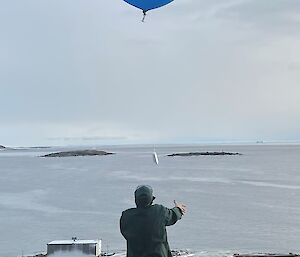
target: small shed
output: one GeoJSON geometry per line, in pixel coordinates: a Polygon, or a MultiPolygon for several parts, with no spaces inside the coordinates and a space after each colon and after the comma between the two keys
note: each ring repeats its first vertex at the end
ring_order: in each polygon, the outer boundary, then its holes
{"type": "Polygon", "coordinates": [[[101,240],[78,240],[75,238],[71,239],[73,240],[61,240],[53,241],[47,244],[47,255],[50,255],[56,252],[63,252],[78,251],[80,252],[88,255],[99,256],[101,255],[101,240]]]}

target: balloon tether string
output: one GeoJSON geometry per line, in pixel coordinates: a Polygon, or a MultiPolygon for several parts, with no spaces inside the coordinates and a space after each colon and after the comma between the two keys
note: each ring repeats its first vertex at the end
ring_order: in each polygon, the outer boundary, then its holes
{"type": "Polygon", "coordinates": [[[144,22],[147,14],[146,15],[146,11],[143,11],[143,15],[142,22],[144,22]]]}

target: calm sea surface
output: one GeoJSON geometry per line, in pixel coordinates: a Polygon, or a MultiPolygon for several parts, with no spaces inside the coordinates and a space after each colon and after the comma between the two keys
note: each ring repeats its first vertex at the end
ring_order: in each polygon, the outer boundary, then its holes
{"type": "Polygon", "coordinates": [[[157,167],[153,162],[150,147],[105,147],[99,149],[116,152],[116,155],[96,157],[54,158],[38,158],[42,154],[62,149],[0,151],[0,257],[15,257],[27,253],[45,251],[47,242],[59,239],[70,239],[74,236],[81,239],[102,239],[104,248],[111,250],[125,250],[125,242],[119,232],[119,217],[123,210],[134,206],[133,192],[138,184],[148,184],[153,186],[156,202],[173,208],[173,199],[187,204],[189,212],[181,221],[168,229],[170,246],[177,249],[189,249],[204,256],[226,256],[234,252],[300,252],[300,145],[241,145],[237,146],[227,145],[211,146],[173,146],[156,148],[160,161],[157,167]],[[222,151],[241,152],[243,155],[237,156],[166,157],[167,153],[196,151],[222,151]]]}

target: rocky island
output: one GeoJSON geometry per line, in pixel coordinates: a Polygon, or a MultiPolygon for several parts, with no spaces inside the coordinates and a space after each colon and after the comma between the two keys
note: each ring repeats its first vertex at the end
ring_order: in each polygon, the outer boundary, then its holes
{"type": "Polygon", "coordinates": [[[98,156],[111,155],[115,153],[110,153],[110,152],[95,150],[77,150],[73,151],[68,151],[58,152],[47,154],[40,157],[70,157],[87,156],[98,156]]]}
{"type": "Polygon", "coordinates": [[[177,157],[175,156],[183,157],[200,156],[217,156],[234,155],[242,155],[241,153],[231,152],[226,152],[223,151],[219,152],[195,152],[177,153],[169,154],[166,156],[171,157],[177,157]]]}

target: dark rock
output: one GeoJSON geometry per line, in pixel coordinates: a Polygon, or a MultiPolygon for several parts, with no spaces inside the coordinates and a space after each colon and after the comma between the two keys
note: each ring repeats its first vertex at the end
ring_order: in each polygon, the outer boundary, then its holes
{"type": "Polygon", "coordinates": [[[33,253],[29,255],[25,254],[27,255],[23,255],[22,253],[22,256],[27,257],[46,257],[47,255],[47,253],[45,252],[35,252],[37,253],[33,253]]]}
{"type": "Polygon", "coordinates": [[[177,257],[186,256],[193,255],[190,251],[186,250],[171,250],[171,253],[173,257],[177,257]]]}
{"type": "Polygon", "coordinates": [[[48,254],[39,253],[39,254],[27,256],[28,257],[46,257],[47,255],[48,254]]]}
{"type": "Polygon", "coordinates": [[[28,147],[28,149],[49,149],[52,147],[48,146],[35,146],[31,147],[28,147]]]}
{"type": "Polygon", "coordinates": [[[179,153],[175,153],[167,155],[167,156],[172,157],[180,156],[181,157],[199,156],[217,156],[234,155],[241,155],[240,153],[230,152],[226,152],[220,151],[222,152],[195,152],[179,153]]]}
{"type": "Polygon", "coordinates": [[[110,155],[115,153],[106,152],[104,151],[92,150],[75,150],[77,151],[72,151],[58,152],[44,155],[40,157],[69,157],[86,156],[97,156],[110,155]]]}
{"type": "Polygon", "coordinates": [[[299,254],[287,253],[289,254],[282,254],[266,253],[249,254],[239,254],[237,253],[232,256],[237,257],[299,257],[299,254]]]}
{"type": "Polygon", "coordinates": [[[14,148],[7,147],[2,145],[0,145],[0,150],[14,150],[14,148]]]}

